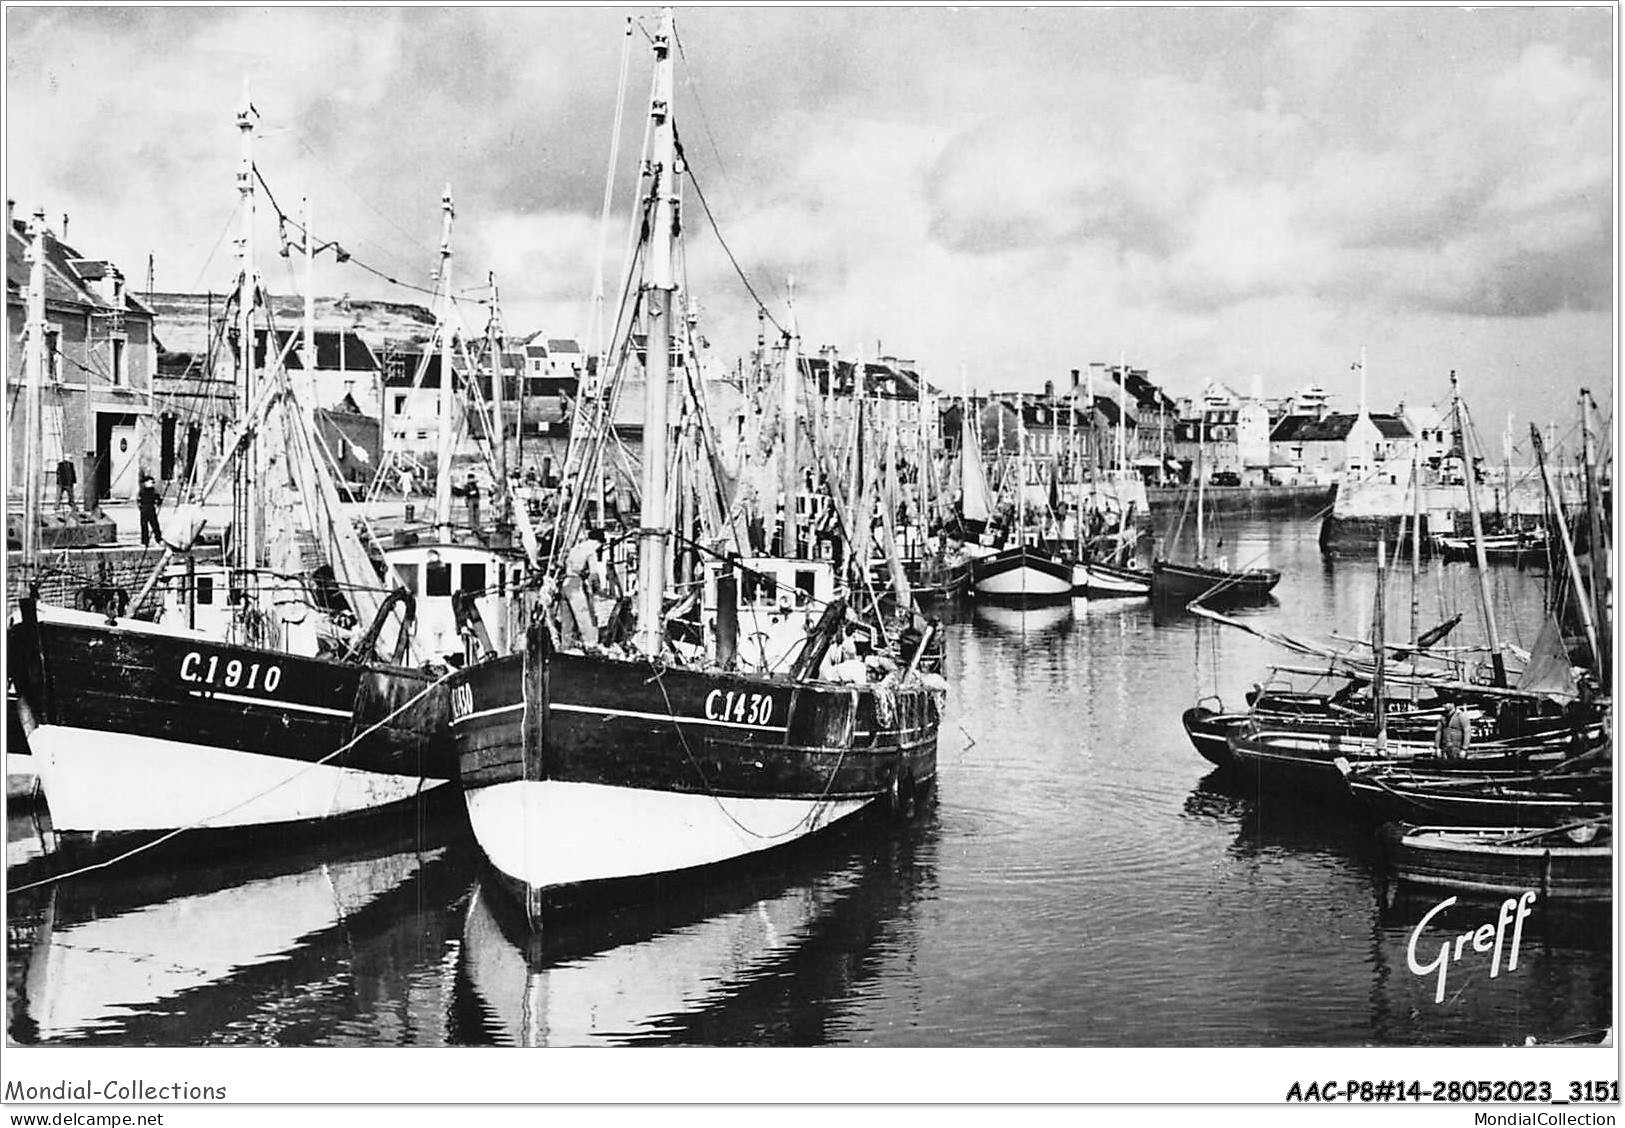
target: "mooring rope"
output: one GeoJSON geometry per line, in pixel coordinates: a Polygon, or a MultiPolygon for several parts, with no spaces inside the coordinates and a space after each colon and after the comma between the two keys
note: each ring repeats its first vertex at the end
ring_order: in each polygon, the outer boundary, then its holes
{"type": "Polygon", "coordinates": [[[334,751],[317,760],[308,762],[300,769],[279,782],[220,811],[182,827],[166,832],[152,841],[133,848],[106,860],[10,889],[9,894],[20,893],[110,867],[171,840],[185,832],[206,827],[210,823],[243,807],[286,785],[316,767],[323,766],[352,748],[365,738],[418,702],[454,675],[457,671],[451,671],[438,678],[334,751]]]}

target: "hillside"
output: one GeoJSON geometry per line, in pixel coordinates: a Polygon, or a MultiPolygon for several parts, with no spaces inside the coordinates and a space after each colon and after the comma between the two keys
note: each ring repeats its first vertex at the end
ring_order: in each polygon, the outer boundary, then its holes
{"type": "MultiPolygon", "coordinates": [[[[318,297],[315,303],[316,325],[322,329],[351,329],[377,349],[387,344],[406,345],[426,343],[433,334],[434,316],[421,305],[374,300],[318,297]]],[[[155,332],[162,352],[200,354],[206,351],[212,298],[207,294],[154,292],[148,302],[156,318],[155,332]]],[[[278,326],[297,327],[303,316],[303,300],[296,296],[273,296],[272,313],[278,326]]],[[[224,310],[225,296],[217,293],[212,296],[213,317],[218,318],[224,310]]]]}

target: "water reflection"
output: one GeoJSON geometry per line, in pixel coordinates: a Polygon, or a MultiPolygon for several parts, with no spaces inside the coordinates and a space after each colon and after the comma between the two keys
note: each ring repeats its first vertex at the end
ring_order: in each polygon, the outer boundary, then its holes
{"type": "Polygon", "coordinates": [[[1612,906],[1534,902],[1520,932],[1506,928],[1497,976],[1490,976],[1495,950],[1476,951],[1470,941],[1463,945],[1461,959],[1446,958],[1443,999],[1439,998],[1438,964],[1442,944],[1453,956],[1456,937],[1497,923],[1502,898],[1463,898],[1440,910],[1448,895],[1385,884],[1381,887],[1372,930],[1372,1030],[1375,1041],[1452,1045],[1508,1045],[1599,1040],[1612,1026],[1612,978],[1608,954],[1612,948],[1612,906]],[[1413,949],[1421,972],[1412,970],[1409,960],[1413,949]],[[1510,966],[1516,938],[1517,966],[1510,966]]]}
{"type": "MultiPolygon", "coordinates": [[[[402,946],[414,950],[426,937],[416,912],[424,897],[444,893],[445,880],[459,881],[448,827],[391,823],[358,827],[335,839],[221,860],[206,857],[158,866],[127,863],[11,895],[6,975],[12,1004],[9,1036],[18,1043],[101,1042],[146,1045],[343,1043],[339,1029],[360,1009],[375,1008],[404,986],[391,978],[402,946]]],[[[365,1025],[369,1044],[386,1044],[390,1025],[374,1013],[365,1025]]]]}
{"type": "Polygon", "coordinates": [[[483,880],[475,887],[464,917],[452,1035],[457,1042],[536,1046],[572,1046],[646,1043],[724,1045],[817,1045],[839,1040],[842,1017],[863,984],[887,965],[908,964],[916,945],[912,923],[916,903],[931,895],[934,816],[923,815],[910,827],[880,821],[832,840],[805,844],[787,858],[723,879],[703,879],[643,905],[603,911],[531,933],[501,888],[483,880]]]}

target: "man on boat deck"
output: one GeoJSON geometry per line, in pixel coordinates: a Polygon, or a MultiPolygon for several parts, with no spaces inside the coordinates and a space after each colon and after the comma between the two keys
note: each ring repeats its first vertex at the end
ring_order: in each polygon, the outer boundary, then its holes
{"type": "Polygon", "coordinates": [[[148,472],[141,475],[137,499],[142,543],[143,547],[149,547],[149,538],[163,544],[162,534],[159,527],[157,513],[161,501],[153,478],[148,472]]]}
{"type": "Polygon", "coordinates": [[[467,476],[463,492],[467,506],[470,528],[479,536],[481,525],[481,503],[479,482],[474,472],[470,471],[467,476]]]}
{"type": "Polygon", "coordinates": [[[1470,718],[1459,702],[1452,702],[1440,724],[1437,735],[1437,745],[1442,756],[1448,760],[1462,758],[1466,753],[1470,742],[1471,728],[1470,718]]]}
{"type": "Polygon", "coordinates": [[[561,617],[561,649],[583,644],[591,646],[600,644],[600,634],[591,599],[605,584],[605,572],[601,552],[604,536],[603,529],[595,527],[589,531],[587,537],[572,548],[566,558],[565,576],[562,587],[565,605],[561,617]]]}

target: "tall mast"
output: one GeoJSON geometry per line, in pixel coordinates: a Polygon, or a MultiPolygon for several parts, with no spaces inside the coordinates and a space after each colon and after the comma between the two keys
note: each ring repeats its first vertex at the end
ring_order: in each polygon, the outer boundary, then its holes
{"type": "Polygon", "coordinates": [[[676,199],[675,137],[672,117],[673,65],[670,53],[673,25],[672,10],[663,10],[660,26],[652,41],[657,68],[651,105],[653,193],[652,233],[648,250],[645,301],[647,320],[639,584],[637,648],[649,657],[659,656],[663,647],[663,606],[668,530],[658,526],[666,510],[668,426],[668,390],[672,300],[675,289],[674,250],[676,199]]]}
{"type": "Polygon", "coordinates": [[[1024,394],[1018,392],[1016,402],[1017,442],[1016,478],[1017,501],[1017,517],[1016,528],[1018,544],[1025,544],[1026,520],[1025,498],[1027,465],[1026,458],[1026,435],[1024,417],[1024,394]]]}
{"type": "MultiPolygon", "coordinates": [[[[1409,637],[1413,645],[1419,637],[1419,590],[1421,547],[1420,535],[1421,503],[1420,444],[1413,444],[1412,473],[1411,569],[1410,614],[1410,626],[1409,637]]],[[[1412,671],[1414,676],[1417,666],[1418,652],[1412,649],[1412,671]]]]}
{"type": "Polygon", "coordinates": [[[1204,454],[1205,450],[1206,405],[1204,400],[1199,416],[1197,466],[1197,549],[1196,564],[1201,565],[1205,559],[1205,526],[1204,522],[1205,480],[1204,454]]]}
{"type": "MultiPolygon", "coordinates": [[[[1595,404],[1588,388],[1582,388],[1580,394],[1583,472],[1588,526],[1590,589],[1599,638],[1604,647],[1610,647],[1611,640],[1606,587],[1609,581],[1609,548],[1606,531],[1602,521],[1601,498],[1596,476],[1596,462],[1593,436],[1590,425],[1590,407],[1595,404]]],[[[1610,654],[1598,653],[1599,675],[1606,687],[1611,681],[1610,654]]],[[[1560,507],[1557,515],[1560,523],[1564,520],[1560,507]]]]}
{"type": "Polygon", "coordinates": [[[1474,539],[1478,583],[1492,661],[1494,685],[1504,687],[1507,683],[1502,651],[1492,603],[1489,577],[1473,462],[1469,451],[1456,372],[1452,370],[1450,374],[1454,423],[1461,450],[1464,476],[1474,539]]]}
{"type": "Polygon", "coordinates": [[[454,209],[449,183],[442,197],[442,235],[440,251],[439,285],[441,293],[439,321],[440,353],[440,374],[437,415],[439,423],[437,456],[436,511],[437,536],[445,543],[452,539],[452,461],[455,426],[454,421],[452,316],[451,237],[454,209]]]}
{"type": "Polygon", "coordinates": [[[505,400],[504,377],[501,364],[502,326],[500,321],[499,294],[494,272],[488,272],[488,279],[491,296],[491,305],[487,328],[487,342],[489,355],[492,387],[492,407],[495,418],[494,453],[496,485],[494,501],[499,520],[506,522],[510,503],[506,447],[505,400]]]}
{"type": "MultiPolygon", "coordinates": [[[[310,386],[314,385],[316,364],[314,297],[314,242],[311,223],[312,210],[309,198],[305,196],[302,200],[302,216],[304,228],[303,246],[305,275],[303,333],[303,353],[301,367],[305,382],[310,386]]],[[[314,409],[314,400],[304,406],[314,409]]]]}
{"type": "Polygon", "coordinates": [[[27,297],[28,341],[24,411],[24,431],[21,438],[24,448],[24,467],[23,482],[24,500],[22,553],[30,583],[39,578],[32,572],[38,560],[41,494],[43,486],[41,419],[43,382],[46,362],[45,264],[46,252],[46,227],[43,206],[35,210],[29,231],[30,239],[24,255],[29,267],[29,285],[27,297]]]}
{"type": "Polygon", "coordinates": [[[788,334],[782,381],[782,416],[783,438],[782,491],[784,502],[782,541],[783,556],[796,557],[797,519],[796,506],[798,470],[797,461],[797,395],[800,378],[799,364],[800,350],[799,328],[794,309],[794,279],[787,279],[790,298],[790,330],[788,334]]]}
{"type": "Polygon", "coordinates": [[[1561,499],[1550,476],[1538,427],[1531,423],[1531,436],[1544,489],[1554,512],[1574,593],[1574,600],[1577,607],[1596,668],[1596,674],[1601,684],[1608,685],[1608,676],[1604,655],[1599,646],[1599,633],[1593,618],[1590,594],[1579,567],[1568,525],[1564,518],[1561,499]]]}
{"type": "MultiPolygon", "coordinates": [[[[245,77],[243,89],[243,104],[237,115],[241,154],[237,178],[242,222],[239,250],[241,271],[238,297],[241,416],[246,418],[257,397],[258,388],[255,366],[254,312],[258,296],[253,237],[255,210],[252,105],[249,94],[249,82],[245,77]]],[[[241,515],[244,531],[240,565],[251,568],[258,565],[264,510],[253,499],[254,486],[262,481],[260,444],[250,436],[244,464],[247,470],[239,477],[244,483],[241,515]]]]}

